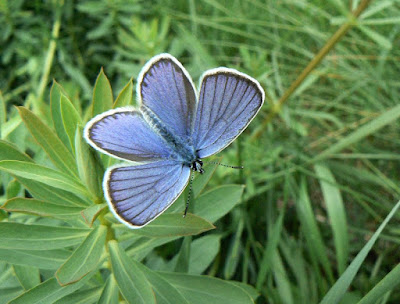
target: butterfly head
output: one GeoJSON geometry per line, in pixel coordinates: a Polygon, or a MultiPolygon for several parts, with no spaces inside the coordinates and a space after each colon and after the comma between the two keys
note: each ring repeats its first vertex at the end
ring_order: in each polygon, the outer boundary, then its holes
{"type": "Polygon", "coordinates": [[[201,159],[197,159],[191,163],[190,168],[194,171],[196,171],[200,173],[201,174],[205,173],[204,172],[204,169],[202,169],[203,163],[201,159]]]}

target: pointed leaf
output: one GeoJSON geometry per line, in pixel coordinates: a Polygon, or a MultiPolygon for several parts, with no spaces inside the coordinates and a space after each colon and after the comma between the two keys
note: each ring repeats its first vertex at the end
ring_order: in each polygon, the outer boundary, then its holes
{"type": "Polygon", "coordinates": [[[398,201],[391,211],[370,239],[362,249],[357,255],[345,271],[331,288],[321,301],[322,304],[338,303],[346,292],[357,273],[365,259],[387,224],[396,213],[400,207],[400,201],[398,201]]]}
{"type": "Polygon", "coordinates": [[[87,196],[87,191],[80,182],[63,173],[54,170],[43,166],[28,162],[20,161],[9,161],[0,161],[0,169],[11,174],[22,177],[22,178],[31,179],[48,185],[57,188],[86,196],[87,196]]]}
{"type": "Polygon", "coordinates": [[[320,182],[324,199],[328,213],[330,224],[332,228],[336,252],[339,274],[343,273],[346,267],[349,253],[349,240],[347,228],[346,213],[341,194],[337,186],[334,186],[337,184],[335,179],[328,167],[319,164],[314,167],[317,174],[320,179],[320,182]]]}
{"type": "Polygon", "coordinates": [[[67,219],[72,217],[79,218],[80,214],[84,207],[72,207],[64,206],[42,201],[34,199],[18,198],[19,197],[8,200],[0,209],[10,212],[20,212],[25,213],[32,214],[45,217],[50,217],[62,219],[67,219]]]}
{"type": "Polygon", "coordinates": [[[73,246],[81,243],[86,237],[90,229],[83,229],[64,227],[58,227],[38,225],[28,225],[11,222],[0,222],[0,248],[5,249],[39,250],[46,250],[63,248],[69,246],[73,246]]]}
{"type": "Polygon", "coordinates": [[[108,243],[113,273],[123,296],[129,303],[142,304],[147,304],[156,303],[155,296],[150,284],[142,272],[132,260],[131,260],[115,240],[108,243]]]}
{"type": "Polygon", "coordinates": [[[81,211],[81,215],[84,219],[87,224],[91,227],[97,216],[102,210],[107,207],[107,204],[105,203],[101,204],[97,204],[93,205],[86,209],[81,211]]]}
{"type": "MultiPolygon", "coordinates": [[[[204,173],[202,174],[197,175],[193,182],[193,196],[196,198],[202,191],[203,190],[214,173],[218,165],[210,163],[206,163],[204,166],[204,173]]],[[[216,157],[215,162],[220,162],[221,158],[217,158],[216,157]]]]}
{"type": "Polygon", "coordinates": [[[95,269],[103,253],[107,230],[107,227],[103,226],[99,226],[92,230],[83,242],[74,252],[71,256],[57,271],[55,275],[60,285],[62,286],[70,284],[80,280],[86,275],[95,269]]]}
{"type": "Polygon", "coordinates": [[[142,264],[133,260],[134,263],[142,272],[151,285],[155,293],[157,303],[166,304],[189,304],[190,302],[186,300],[180,292],[171,284],[164,278],[156,272],[151,270],[142,264]]]}
{"type": "Polygon", "coordinates": [[[22,287],[26,290],[28,290],[34,287],[39,284],[40,284],[40,273],[38,269],[38,268],[31,266],[13,265],[14,271],[22,287]]]}
{"type": "Polygon", "coordinates": [[[130,105],[132,105],[133,87],[133,83],[132,78],[131,78],[127,85],[122,89],[113,105],[113,108],[124,107],[130,105]]]}
{"type": "Polygon", "coordinates": [[[28,249],[24,250],[4,249],[0,249],[0,261],[4,261],[16,265],[21,265],[34,266],[40,269],[47,269],[54,270],[59,268],[71,254],[71,252],[67,250],[62,249],[50,250],[34,250],[28,249]]]}
{"type": "Polygon", "coordinates": [[[75,153],[75,137],[76,131],[78,127],[82,122],[79,113],[78,113],[73,105],[65,95],[61,95],[60,103],[60,107],[63,125],[65,132],[66,133],[69,140],[69,144],[73,153],[75,153]]]}
{"type": "Polygon", "coordinates": [[[111,274],[110,274],[104,286],[104,288],[101,295],[99,300],[98,300],[97,304],[118,304],[119,302],[119,289],[116,281],[113,275],[111,274]]]}
{"type": "Polygon", "coordinates": [[[215,228],[211,223],[204,219],[198,216],[191,214],[187,214],[187,216],[183,217],[182,213],[170,213],[168,214],[163,214],[151,223],[141,229],[132,230],[132,233],[139,235],[150,237],[162,237],[181,236],[196,235],[201,233],[215,228]]]}
{"type": "Polygon", "coordinates": [[[75,141],[75,149],[76,161],[80,179],[85,184],[87,188],[93,196],[99,200],[102,200],[103,198],[102,180],[104,175],[104,170],[100,164],[100,161],[96,161],[94,152],[89,149],[89,145],[87,143],[83,138],[83,132],[81,127],[76,128],[75,141]]]}
{"type": "Polygon", "coordinates": [[[56,304],[81,304],[96,303],[100,296],[102,291],[101,287],[94,287],[92,288],[83,290],[79,290],[66,296],[55,302],[53,303],[56,304]]]}
{"type": "Polygon", "coordinates": [[[59,84],[54,80],[51,88],[50,95],[50,108],[54,127],[58,136],[63,144],[70,149],[69,143],[69,139],[64,127],[61,112],[60,100],[62,95],[66,96],[66,93],[60,84],[59,84]]]}
{"type": "Polygon", "coordinates": [[[387,110],[374,119],[364,125],[360,127],[325,150],[318,154],[314,161],[321,160],[341,151],[342,150],[351,145],[372,134],[383,127],[390,124],[399,119],[400,115],[400,105],[397,105],[392,108],[387,110]]]}
{"type": "Polygon", "coordinates": [[[17,160],[21,161],[32,162],[32,160],[29,156],[22,152],[18,150],[18,148],[13,144],[9,142],[2,140],[0,140],[0,160],[17,160]]]}
{"type": "Polygon", "coordinates": [[[397,264],[390,272],[363,297],[357,304],[371,304],[380,303],[379,299],[381,299],[387,294],[391,292],[395,287],[399,285],[400,281],[400,264],[397,264]]]}
{"type": "Polygon", "coordinates": [[[63,171],[73,176],[77,176],[77,171],[75,161],[71,153],[61,141],[49,127],[42,122],[39,118],[26,108],[22,107],[18,107],[18,111],[26,126],[32,135],[48,156],[52,161],[54,165],[63,171]]]}
{"type": "Polygon", "coordinates": [[[92,111],[92,117],[93,117],[103,112],[112,108],[113,102],[113,96],[111,86],[108,79],[104,72],[102,68],[96,81],[93,94],[92,111]]]}
{"type": "Polygon", "coordinates": [[[4,99],[2,94],[0,91],[0,138],[4,138],[2,136],[2,131],[3,125],[6,121],[6,108],[4,99]]]}
{"type": "MultiPolygon", "coordinates": [[[[215,234],[211,234],[198,238],[191,242],[190,254],[189,267],[188,273],[198,275],[203,273],[210,265],[214,260],[218,253],[220,249],[220,245],[221,235],[215,234]]],[[[175,256],[168,264],[165,270],[172,271],[177,263],[178,257],[179,256],[175,256]]]]}
{"type": "Polygon", "coordinates": [[[32,304],[53,303],[58,300],[73,292],[83,286],[91,277],[94,274],[92,273],[83,279],[76,283],[63,287],[58,284],[57,280],[53,277],[47,280],[34,288],[27,291],[21,295],[9,302],[8,304],[25,304],[27,303],[32,304]]]}
{"type": "Polygon", "coordinates": [[[323,240],[314,215],[308,193],[305,181],[303,180],[300,186],[300,190],[299,197],[295,202],[297,211],[305,239],[308,245],[312,258],[314,258],[316,262],[320,263],[328,276],[329,280],[333,280],[333,275],[323,240]]]}
{"type": "Polygon", "coordinates": [[[190,304],[202,304],[204,303],[223,304],[227,303],[232,304],[250,304],[254,303],[248,293],[241,288],[227,281],[206,276],[200,276],[176,273],[159,272],[159,274],[178,290],[186,299],[190,304]]]}
{"type": "Polygon", "coordinates": [[[55,188],[50,186],[46,184],[41,183],[31,179],[27,179],[22,177],[15,177],[29,192],[32,196],[40,200],[54,204],[72,207],[81,206],[87,207],[91,202],[80,197],[70,192],[55,188]]]}
{"type": "Polygon", "coordinates": [[[236,206],[240,202],[241,196],[243,192],[244,187],[239,185],[225,185],[223,186],[217,187],[205,193],[198,198],[195,203],[195,209],[194,214],[195,214],[208,220],[213,223],[226,214],[236,206]]]}

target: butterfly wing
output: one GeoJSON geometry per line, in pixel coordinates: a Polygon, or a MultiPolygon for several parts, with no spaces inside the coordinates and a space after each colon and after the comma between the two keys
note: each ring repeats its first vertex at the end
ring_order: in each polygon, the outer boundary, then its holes
{"type": "Polygon", "coordinates": [[[143,68],[139,76],[137,89],[142,105],[151,110],[163,123],[172,132],[182,138],[189,138],[193,120],[196,101],[196,95],[193,83],[189,75],[185,69],[176,58],[168,54],[161,54],[152,58],[143,68]]]}
{"type": "Polygon", "coordinates": [[[198,105],[193,129],[192,138],[199,157],[202,158],[212,155],[220,151],[230,144],[235,138],[241,134],[260,109],[264,101],[265,94],[259,83],[254,79],[233,69],[222,68],[218,68],[205,72],[202,78],[198,105]]]}
{"type": "Polygon", "coordinates": [[[84,135],[88,143],[96,149],[111,156],[130,161],[155,161],[168,158],[171,154],[171,150],[168,145],[151,127],[144,119],[142,113],[131,108],[118,108],[120,109],[111,110],[98,115],[88,122],[84,131],[84,135]]]}
{"type": "Polygon", "coordinates": [[[190,168],[174,161],[165,160],[136,166],[118,166],[113,168],[109,168],[106,172],[103,184],[105,195],[108,203],[115,216],[124,224],[131,228],[140,228],[152,221],[166,210],[178,197],[181,194],[188,182],[190,174],[190,168]]]}

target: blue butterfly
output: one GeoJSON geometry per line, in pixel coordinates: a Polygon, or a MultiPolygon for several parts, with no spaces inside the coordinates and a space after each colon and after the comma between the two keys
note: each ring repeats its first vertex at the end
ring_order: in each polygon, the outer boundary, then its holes
{"type": "Polygon", "coordinates": [[[140,108],[126,107],[110,110],[96,116],[87,123],[84,130],[84,137],[92,147],[113,157],[140,164],[118,165],[107,169],[103,182],[104,193],[110,208],[118,220],[130,228],[140,228],[151,222],[166,210],[180,195],[188,183],[191,170],[203,173],[201,159],[217,153],[226,147],[241,134],[260,109],[264,101],[265,94],[258,81],[234,69],[218,68],[206,71],[201,77],[199,97],[189,74],[179,61],[169,54],[161,54],[152,58],[143,68],[139,75],[137,89],[140,108]]]}

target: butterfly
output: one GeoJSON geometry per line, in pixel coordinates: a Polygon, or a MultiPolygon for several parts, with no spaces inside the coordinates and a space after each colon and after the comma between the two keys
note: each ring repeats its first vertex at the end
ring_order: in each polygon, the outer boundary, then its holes
{"type": "Polygon", "coordinates": [[[93,148],[113,157],[134,163],[126,165],[117,165],[106,169],[103,181],[104,194],[110,209],[118,220],[130,228],[142,228],[160,215],[178,198],[188,183],[191,171],[204,172],[202,159],[217,153],[226,147],[240,135],[259,111],[264,101],[265,94],[258,81],[247,75],[236,70],[222,67],[209,70],[202,75],[200,82],[200,89],[198,94],[189,74],[179,61],[171,55],[164,53],[154,57],[144,66],[139,75],[136,88],[139,108],[125,107],[110,110],[96,116],[87,123],[84,129],[84,137],[93,148]]]}

